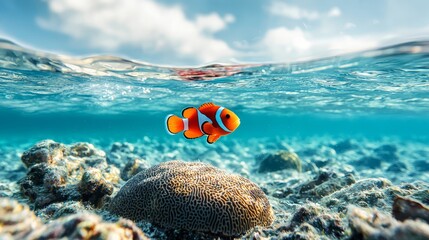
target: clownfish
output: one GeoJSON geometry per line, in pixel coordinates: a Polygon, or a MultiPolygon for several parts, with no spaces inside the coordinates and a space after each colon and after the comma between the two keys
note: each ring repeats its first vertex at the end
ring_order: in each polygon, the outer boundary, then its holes
{"type": "Polygon", "coordinates": [[[240,124],[240,120],[237,115],[230,110],[210,102],[202,104],[199,108],[189,107],[182,110],[182,114],[183,118],[172,114],[167,116],[166,121],[166,125],[167,131],[171,134],[176,134],[183,131],[184,136],[189,139],[195,139],[207,135],[207,142],[211,144],[218,140],[222,136],[232,133],[240,124]]]}

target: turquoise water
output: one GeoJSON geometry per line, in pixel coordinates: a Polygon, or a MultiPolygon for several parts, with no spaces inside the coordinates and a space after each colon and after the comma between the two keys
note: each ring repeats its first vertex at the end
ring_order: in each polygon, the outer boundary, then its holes
{"type": "Polygon", "coordinates": [[[64,142],[97,140],[116,141],[136,141],[145,136],[162,138],[166,140],[176,141],[183,136],[169,136],[165,130],[164,119],[167,114],[180,114],[182,109],[189,106],[198,106],[205,102],[212,102],[235,111],[241,119],[241,126],[233,133],[222,140],[244,140],[252,138],[328,136],[346,138],[360,137],[367,138],[386,138],[413,139],[424,143],[429,137],[429,42],[413,42],[365,52],[305,62],[282,64],[212,65],[195,68],[177,68],[166,66],[157,66],[114,57],[104,56],[79,59],[37,52],[23,48],[3,39],[0,43],[0,138],[3,143],[28,142],[49,138],[64,142]]]}
{"type": "MultiPolygon", "coordinates": [[[[412,42],[364,52],[304,62],[267,64],[215,64],[198,67],[184,67],[158,66],[110,56],[76,58],[40,52],[24,48],[6,40],[0,40],[0,197],[8,197],[30,205],[37,216],[46,221],[86,209],[111,220],[113,215],[86,203],[79,190],[85,178],[77,172],[93,173],[95,166],[107,166],[103,171],[109,175],[98,182],[114,182],[117,190],[126,180],[127,174],[167,161],[180,159],[189,162],[204,162],[248,178],[263,189],[273,208],[276,219],[273,225],[262,229],[261,236],[276,239],[298,236],[314,226],[324,238],[349,239],[352,231],[350,213],[343,212],[351,205],[377,209],[390,216],[393,198],[397,193],[428,204],[429,162],[429,42],[412,42]],[[191,140],[185,139],[182,134],[170,135],[166,132],[165,119],[168,114],[180,115],[183,109],[190,106],[197,107],[206,102],[213,102],[234,111],[241,118],[241,124],[236,131],[212,144],[208,144],[205,137],[191,140]],[[20,158],[27,154],[36,162],[44,158],[60,158],[52,163],[35,164],[27,170],[20,158]],[[295,163],[285,167],[277,157],[286,152],[295,163]],[[312,205],[321,207],[317,217],[305,220],[315,210],[300,210],[312,205]],[[65,144],[63,148],[51,141],[38,142],[48,139],[65,144]],[[63,151],[76,152],[63,158],[63,151]],[[27,197],[35,193],[36,199],[27,197]],[[82,165],[74,162],[87,161],[82,165]]],[[[178,230],[163,236],[163,231],[142,221],[138,226],[153,239],[189,239],[178,230]]],[[[251,239],[261,237],[255,233],[251,239]]],[[[314,237],[312,229],[308,236],[314,237]]]]}

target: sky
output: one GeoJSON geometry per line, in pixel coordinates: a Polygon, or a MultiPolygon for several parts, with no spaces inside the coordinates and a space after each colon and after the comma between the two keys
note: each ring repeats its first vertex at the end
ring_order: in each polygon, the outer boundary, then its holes
{"type": "Polygon", "coordinates": [[[4,38],[33,49],[79,57],[95,55],[113,55],[155,64],[182,66],[189,65],[202,65],[210,63],[285,62],[292,62],[330,56],[380,47],[409,41],[429,39],[429,0],[409,0],[405,1],[393,0],[307,0],[183,0],[179,1],[165,0],[13,0],[0,0],[0,38],[4,38]]]}

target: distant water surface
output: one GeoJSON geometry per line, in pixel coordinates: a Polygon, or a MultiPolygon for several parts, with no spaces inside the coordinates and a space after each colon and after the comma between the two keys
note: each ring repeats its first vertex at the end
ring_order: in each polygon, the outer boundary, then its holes
{"type": "Polygon", "coordinates": [[[283,64],[214,64],[207,66],[188,68],[158,66],[110,56],[99,56],[80,59],[39,52],[23,48],[6,40],[0,40],[0,138],[8,140],[54,138],[58,140],[70,138],[84,140],[93,138],[138,139],[144,136],[158,136],[175,139],[165,133],[164,117],[170,113],[180,114],[183,107],[196,106],[211,101],[234,110],[242,119],[240,128],[228,138],[283,137],[325,135],[344,136],[416,138],[423,141],[429,137],[429,42],[411,42],[365,52],[304,62],[283,64]]]}

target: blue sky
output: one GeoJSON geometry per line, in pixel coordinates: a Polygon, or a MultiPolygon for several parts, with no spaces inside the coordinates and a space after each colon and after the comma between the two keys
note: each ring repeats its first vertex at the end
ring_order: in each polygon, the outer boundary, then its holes
{"type": "Polygon", "coordinates": [[[429,39],[429,0],[411,0],[405,1],[383,0],[376,1],[366,0],[314,0],[310,1],[260,0],[218,0],[214,1],[198,0],[175,1],[169,0],[90,0],[0,0],[0,37],[9,39],[25,46],[45,51],[75,56],[84,56],[100,54],[116,55],[156,64],[179,65],[199,65],[216,62],[289,62],[352,52],[407,41],[429,39]]]}

